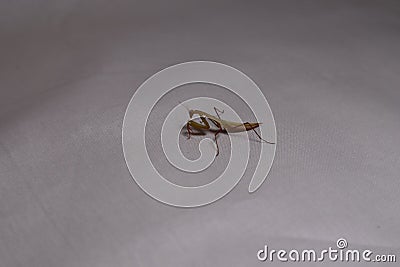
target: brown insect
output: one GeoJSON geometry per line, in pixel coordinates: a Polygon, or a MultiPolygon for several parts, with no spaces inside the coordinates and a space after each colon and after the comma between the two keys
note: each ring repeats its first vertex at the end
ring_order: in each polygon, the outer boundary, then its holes
{"type": "Polygon", "coordinates": [[[257,136],[260,140],[266,143],[271,144],[275,144],[274,142],[270,142],[263,139],[260,135],[255,129],[259,127],[261,123],[259,122],[248,122],[242,123],[229,121],[221,119],[220,114],[224,113],[224,111],[219,110],[215,107],[214,107],[217,117],[203,111],[199,110],[194,110],[186,109],[189,111],[189,115],[191,119],[186,123],[186,127],[188,132],[188,140],[191,136],[193,134],[191,128],[201,131],[214,131],[214,138],[217,148],[217,152],[216,156],[220,155],[219,154],[219,148],[217,140],[217,136],[221,133],[231,133],[248,131],[252,130],[257,136]],[[197,114],[197,121],[191,118],[197,114]],[[214,130],[212,126],[217,127],[214,130]]]}

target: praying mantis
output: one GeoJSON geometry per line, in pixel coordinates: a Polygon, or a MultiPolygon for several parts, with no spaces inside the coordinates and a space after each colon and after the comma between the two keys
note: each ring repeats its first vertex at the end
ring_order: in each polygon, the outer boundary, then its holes
{"type": "Polygon", "coordinates": [[[186,124],[188,135],[188,139],[190,139],[192,132],[191,128],[201,131],[214,131],[214,139],[216,144],[217,150],[216,156],[220,155],[219,154],[219,148],[218,144],[217,137],[220,133],[231,133],[248,131],[252,130],[257,136],[260,140],[266,143],[271,144],[275,144],[274,142],[270,142],[263,139],[260,135],[255,129],[260,126],[261,122],[248,122],[242,123],[238,122],[234,122],[221,119],[220,114],[224,113],[224,111],[220,110],[215,107],[214,108],[217,117],[210,114],[206,112],[199,110],[194,110],[184,107],[188,110],[190,119],[186,124]],[[198,116],[197,121],[191,118],[196,115],[198,116]],[[216,127],[216,129],[212,129],[212,125],[216,127]]]}

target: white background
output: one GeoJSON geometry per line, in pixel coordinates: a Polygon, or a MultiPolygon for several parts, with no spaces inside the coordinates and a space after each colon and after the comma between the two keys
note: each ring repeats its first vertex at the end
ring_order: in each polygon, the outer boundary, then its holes
{"type": "MultiPolygon", "coordinates": [[[[397,1],[251,1],[187,1],[138,3],[133,1],[1,1],[0,8],[0,267],[143,266],[260,266],[269,264],[257,262],[256,253],[266,244],[275,249],[308,248],[320,249],[334,246],[338,237],[346,237],[350,248],[378,250],[383,253],[398,253],[400,246],[400,149],[400,60],[400,6],[397,1]],[[266,95],[275,117],[278,136],[277,155],[268,179],[256,193],[249,195],[247,191],[250,174],[225,198],[209,206],[193,209],[174,208],[160,203],[147,196],[132,180],[124,162],[121,141],[121,127],[126,106],[137,87],[152,74],[168,66],[191,60],[212,60],[230,65],[249,75],[266,95]]],[[[157,128],[169,102],[165,100],[154,114],[148,138],[154,140],[152,151],[157,151],[157,128]]],[[[185,96],[215,94],[234,106],[234,99],[221,91],[197,87],[185,96]]],[[[211,175],[195,178],[175,175],[171,169],[170,178],[189,184],[206,183],[211,175]]],[[[229,148],[222,144],[220,163],[208,171],[218,174],[229,148]]],[[[185,142],[184,153],[196,155],[196,139],[185,142]]],[[[161,157],[159,168],[167,167],[161,157]]],[[[228,138],[221,136],[221,143],[228,138]]]]}

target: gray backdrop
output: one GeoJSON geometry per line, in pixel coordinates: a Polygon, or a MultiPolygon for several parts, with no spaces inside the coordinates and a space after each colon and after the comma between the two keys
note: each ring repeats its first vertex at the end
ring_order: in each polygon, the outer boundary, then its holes
{"type": "MultiPolygon", "coordinates": [[[[84,266],[267,266],[257,260],[256,253],[266,244],[275,249],[335,247],[337,238],[346,237],[349,247],[399,255],[400,241],[400,137],[400,5],[397,1],[92,1],[0,1],[0,266],[61,267],[84,266]],[[242,70],[258,84],[268,99],[276,120],[278,136],[277,155],[268,179],[256,193],[249,195],[247,189],[254,162],[239,185],[228,195],[218,202],[201,208],[189,209],[174,208],[160,203],[147,196],[133,181],[124,162],[121,141],[121,128],[125,108],[136,89],[146,78],[165,67],[190,60],[209,60],[221,62],[242,70]]],[[[221,156],[206,176],[194,178],[177,174],[157,155],[160,118],[173,106],[167,96],[155,110],[150,121],[148,138],[154,141],[150,154],[171,179],[188,184],[204,184],[223,169],[230,146],[222,135],[221,156]]],[[[218,97],[241,110],[242,103],[226,92],[206,86],[193,86],[169,99],[201,95],[218,97]]],[[[199,137],[188,141],[182,138],[184,154],[196,158],[199,137]]],[[[252,155],[257,155],[258,144],[252,141],[252,155]]]]}

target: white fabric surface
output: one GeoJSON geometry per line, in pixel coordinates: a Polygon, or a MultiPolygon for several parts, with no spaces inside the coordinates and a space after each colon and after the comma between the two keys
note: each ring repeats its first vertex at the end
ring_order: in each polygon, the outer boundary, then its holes
{"type": "MultiPolygon", "coordinates": [[[[256,254],[265,244],[277,248],[323,248],[334,245],[338,237],[345,237],[352,248],[363,248],[400,255],[400,179],[400,56],[400,4],[395,1],[218,1],[79,1],[1,1],[0,8],[0,267],[147,266],[256,266],[269,264],[257,262],[256,254]],[[124,162],[121,143],[121,127],[125,109],[135,90],[146,78],[165,67],[190,60],[210,60],[225,63],[243,71],[259,85],[268,99],[276,120],[279,143],[274,163],[268,179],[256,193],[249,195],[247,190],[253,162],[241,183],[222,200],[202,208],[182,209],[164,205],[147,196],[132,180],[124,162]]],[[[148,138],[155,141],[149,152],[170,179],[189,185],[206,183],[223,169],[229,147],[222,136],[221,156],[213,167],[200,177],[180,177],[162,158],[156,158],[160,119],[171,106],[167,96],[153,112],[148,138]]],[[[196,86],[174,96],[185,98],[198,95],[219,97],[245,113],[242,103],[222,90],[196,86]]],[[[184,139],[183,151],[190,157],[196,157],[197,141],[188,142],[184,139]]],[[[252,155],[256,155],[257,147],[254,143],[252,155]]]]}

